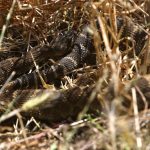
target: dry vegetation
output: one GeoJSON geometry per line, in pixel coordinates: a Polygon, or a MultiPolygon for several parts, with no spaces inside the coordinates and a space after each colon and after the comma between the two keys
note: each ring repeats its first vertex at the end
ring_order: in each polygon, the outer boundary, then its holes
{"type": "MultiPolygon", "coordinates": [[[[101,150],[115,150],[119,149],[126,150],[135,149],[150,150],[150,112],[149,108],[150,104],[150,63],[149,40],[150,4],[149,0],[111,0],[91,1],[83,0],[79,1],[69,0],[8,0],[0,0],[0,45],[1,51],[8,50],[17,45],[24,43],[28,44],[26,51],[31,49],[30,45],[34,40],[38,41],[37,45],[41,46],[45,44],[49,44],[51,39],[55,37],[58,32],[68,29],[73,29],[80,32],[83,25],[89,23],[91,24],[90,32],[93,33],[95,49],[96,49],[96,65],[89,65],[85,64],[83,67],[73,71],[77,74],[73,79],[71,77],[65,77],[66,83],[61,87],[63,90],[76,89],[71,98],[81,98],[80,93],[85,99],[86,103],[80,107],[82,108],[76,119],[67,117],[64,121],[47,123],[37,120],[32,117],[25,121],[22,118],[20,111],[29,109],[40,103],[41,107],[42,100],[36,104],[24,104],[21,109],[17,109],[10,111],[0,118],[0,150],[10,149],[14,150],[19,149],[40,149],[44,150],[48,149],[53,150],[57,149],[82,150],[100,149],[101,150]],[[127,17],[137,21],[148,34],[146,44],[138,56],[136,56],[134,51],[131,47],[122,52],[119,51],[118,41],[121,40],[117,31],[116,20],[117,16],[127,17]],[[102,31],[100,36],[95,24],[95,18],[98,18],[98,23],[101,24],[102,31]],[[99,107],[96,111],[99,110],[96,114],[88,113],[88,109],[95,109],[99,107]],[[111,27],[104,23],[107,17],[110,17],[111,27]],[[17,120],[13,120],[9,121],[10,116],[17,115],[17,120]],[[92,105],[93,101],[98,101],[97,107],[92,105]],[[102,41],[105,48],[102,50],[101,46],[102,41]],[[108,39],[108,32],[112,38],[108,39]],[[82,88],[78,91],[76,87],[82,88]]],[[[66,108],[58,110],[59,114],[67,113],[67,105],[66,108]]],[[[13,101],[13,97],[10,95],[7,101],[13,101]]],[[[43,97],[39,97],[33,100],[34,101],[39,99],[43,97]]],[[[56,89],[52,89],[57,95],[56,89]]],[[[70,107],[75,107],[70,104],[70,107]]],[[[2,94],[2,89],[0,92],[2,94]]]]}

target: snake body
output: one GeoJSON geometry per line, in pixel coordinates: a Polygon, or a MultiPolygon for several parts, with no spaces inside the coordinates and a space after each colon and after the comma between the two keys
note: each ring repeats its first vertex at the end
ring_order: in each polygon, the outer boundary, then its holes
{"type": "MultiPolygon", "coordinates": [[[[26,93],[29,89],[30,97],[34,97],[36,92],[30,89],[41,88],[42,84],[41,76],[46,83],[54,83],[58,79],[60,79],[66,75],[67,73],[72,71],[77,68],[85,62],[88,56],[95,50],[93,40],[93,35],[89,31],[90,25],[84,25],[80,33],[77,35],[76,31],[69,31],[63,35],[59,35],[51,44],[51,46],[46,46],[34,48],[30,51],[26,52],[23,56],[19,57],[15,57],[9,58],[0,62],[0,84],[4,84],[5,81],[13,70],[15,70],[17,74],[13,80],[7,84],[5,88],[6,92],[10,91],[12,92],[19,89],[20,90],[27,89],[26,93]],[[37,70],[33,70],[31,73],[26,73],[32,68],[34,68],[33,57],[37,64],[42,64],[50,58],[58,58],[62,57],[58,62],[47,68],[37,70]]],[[[136,55],[139,55],[144,46],[147,39],[147,32],[143,29],[144,28],[131,20],[132,19],[117,17],[117,29],[120,34],[120,39],[122,39],[119,44],[120,50],[123,51],[127,48],[124,43],[129,38],[129,44],[135,52],[136,55]]],[[[76,97],[76,91],[81,103],[85,103],[84,99],[89,96],[93,88],[89,88],[82,89],[78,88],[73,88],[71,91],[70,89],[68,94],[61,93],[58,101],[52,103],[50,107],[45,109],[46,105],[43,108],[43,114],[40,116],[45,116],[48,110],[52,110],[53,119],[61,113],[61,111],[54,110],[53,107],[57,102],[61,110],[62,106],[65,108],[69,108],[70,103],[75,103],[79,106],[78,102],[71,101],[66,104],[65,102],[67,98],[70,99],[70,97],[76,97]]],[[[22,99],[27,99],[25,96],[29,95],[24,93],[22,99]]],[[[67,116],[62,116],[59,118],[55,120],[58,120],[66,117],[67,116]]],[[[33,112],[38,116],[38,110],[33,112]]],[[[109,20],[105,22],[109,25],[109,20]]],[[[20,100],[20,104],[16,104],[19,105],[23,103],[20,100]]],[[[77,114],[81,109],[79,107],[77,114]]],[[[70,111],[71,114],[75,109],[70,111]]],[[[98,29],[100,32],[100,24],[98,29]]],[[[3,95],[0,96],[3,98],[3,95]]]]}
{"type": "MultiPolygon", "coordinates": [[[[73,47],[70,53],[58,61],[58,64],[53,65],[50,67],[43,70],[40,70],[40,73],[43,78],[47,83],[51,83],[56,81],[54,80],[63,77],[67,73],[77,68],[80,64],[84,63],[86,59],[91,53],[91,51],[94,51],[93,37],[92,36],[87,29],[89,28],[89,25],[85,25],[82,30],[80,34],[77,37],[73,45],[73,47]]],[[[129,37],[128,45],[127,46],[130,46],[134,50],[136,55],[140,55],[139,54],[144,46],[145,43],[147,38],[147,32],[140,26],[132,21],[128,18],[122,18],[118,17],[117,20],[117,24],[118,32],[121,34],[120,39],[122,39],[119,45],[121,51],[122,51],[128,48],[126,48],[126,43],[129,37]]],[[[10,84],[14,89],[21,88],[19,87],[24,88],[35,87],[34,83],[39,83],[40,85],[40,78],[36,71],[31,72],[33,73],[26,74],[18,78],[10,83],[10,84]],[[36,79],[36,81],[34,82],[32,81],[36,79]]],[[[48,52],[45,51],[45,56],[43,56],[43,52],[39,50],[39,55],[36,54],[35,58],[37,62],[40,60],[41,61],[46,59],[48,57],[45,57],[48,52]],[[36,59],[37,56],[38,59],[36,59]]],[[[31,65],[31,62],[29,61],[30,55],[27,60],[23,59],[25,62],[30,62],[31,65]]],[[[60,48],[63,41],[62,39],[61,42],[58,42],[60,48]]],[[[64,47],[64,51],[67,50],[68,46],[67,45],[65,49],[64,47]]],[[[66,39],[70,40],[70,38],[66,39]]],[[[69,43],[68,41],[66,42],[69,43]]],[[[28,63],[26,64],[29,65],[28,63]]],[[[56,44],[57,45],[57,41],[56,44]]]]}

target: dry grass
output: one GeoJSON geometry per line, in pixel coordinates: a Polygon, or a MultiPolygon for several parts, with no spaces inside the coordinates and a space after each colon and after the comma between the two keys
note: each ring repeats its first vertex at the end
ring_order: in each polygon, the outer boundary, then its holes
{"type": "MultiPolygon", "coordinates": [[[[150,111],[145,104],[145,111],[138,111],[136,86],[131,88],[131,97],[129,97],[128,90],[131,86],[133,80],[140,76],[144,76],[150,74],[150,67],[149,38],[147,41],[143,49],[137,57],[132,46],[131,48],[127,43],[125,51],[121,52],[119,48],[120,34],[117,30],[116,20],[117,16],[128,17],[132,20],[137,20],[146,31],[149,32],[149,12],[150,2],[145,0],[139,1],[112,0],[92,1],[76,1],[72,0],[68,1],[60,0],[53,1],[31,0],[26,2],[24,1],[15,0],[7,2],[3,0],[0,0],[0,29],[1,27],[0,42],[1,50],[5,50],[20,43],[27,43],[28,45],[27,51],[31,49],[30,43],[33,38],[37,40],[39,46],[50,43],[49,39],[54,38],[57,33],[62,30],[69,29],[74,29],[78,32],[80,32],[82,27],[85,23],[90,23],[92,27],[88,29],[93,35],[97,59],[97,71],[98,81],[95,81],[95,88],[91,94],[91,96],[87,98],[87,104],[79,114],[76,121],[69,121],[73,123],[64,123],[62,122],[48,126],[44,123],[38,121],[33,118],[24,123],[23,119],[19,112],[22,110],[15,110],[0,118],[0,122],[14,115],[17,115],[17,120],[12,126],[4,125],[0,125],[0,149],[41,149],[45,150],[48,149],[52,150],[59,149],[67,149],[71,150],[76,149],[86,150],[90,149],[123,150],[137,149],[146,150],[150,150],[150,111]],[[98,97],[99,102],[103,104],[104,110],[98,117],[94,117],[91,115],[85,115],[95,97],[98,97]],[[123,96],[132,100],[132,107],[126,109],[121,106],[121,101],[123,101],[123,96]],[[110,89],[110,84],[114,92],[111,101],[108,102],[105,95],[110,89]],[[18,33],[18,38],[13,38],[11,27],[16,25],[16,29],[21,29],[18,33]],[[101,27],[100,32],[97,29],[95,22],[96,17],[101,27]],[[108,26],[106,17],[110,19],[110,26],[108,26]],[[104,48],[101,47],[102,43],[104,48]],[[132,54],[130,53],[132,49],[132,54]]],[[[23,107],[23,109],[28,105],[28,109],[43,102],[43,98],[37,98],[42,100],[35,104],[26,103],[23,107]]],[[[76,82],[68,79],[69,84],[65,85],[68,89],[76,82]]],[[[142,92],[139,89],[139,92],[146,104],[149,99],[146,100],[142,92]]],[[[93,72],[92,65],[91,68],[86,70],[93,72]]]]}

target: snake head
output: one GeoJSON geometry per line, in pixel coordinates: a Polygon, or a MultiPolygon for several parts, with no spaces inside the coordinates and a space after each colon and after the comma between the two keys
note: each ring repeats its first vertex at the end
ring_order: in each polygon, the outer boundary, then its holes
{"type": "Polygon", "coordinates": [[[76,32],[72,30],[73,31],[69,30],[71,31],[67,31],[59,32],[57,36],[56,35],[56,39],[55,37],[50,44],[51,50],[53,54],[54,55],[58,56],[62,56],[68,54],[70,51],[71,53],[71,48],[72,48],[76,38],[77,34],[76,32]]]}

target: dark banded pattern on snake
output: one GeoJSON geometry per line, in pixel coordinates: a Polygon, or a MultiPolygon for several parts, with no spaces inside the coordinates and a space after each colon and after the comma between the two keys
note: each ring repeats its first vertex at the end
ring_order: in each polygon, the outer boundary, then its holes
{"type": "MultiPolygon", "coordinates": [[[[90,25],[85,25],[82,30],[81,32],[76,39],[74,43],[72,51],[66,56],[64,57],[59,61],[58,62],[58,66],[57,64],[52,66],[51,67],[44,70],[39,71],[41,75],[47,82],[48,83],[55,82],[56,79],[59,78],[63,77],[67,73],[77,68],[80,64],[84,63],[85,60],[94,48],[92,35],[91,35],[87,29],[90,25]]],[[[127,18],[123,18],[117,17],[117,25],[118,31],[120,34],[121,41],[119,44],[120,50],[122,50],[122,51],[127,49],[126,45],[124,43],[129,39],[129,45],[135,52],[138,55],[144,46],[146,40],[147,34],[143,28],[135,22],[135,24],[131,19],[127,18]]],[[[35,83],[40,83],[41,86],[41,80],[38,74],[34,72],[25,75],[15,80],[8,85],[9,88],[11,84],[12,90],[14,87],[14,90],[21,87],[21,88],[34,87],[35,87],[35,83]],[[35,74],[37,75],[37,81],[33,82],[35,74]]],[[[107,20],[107,24],[109,24],[109,20],[107,20]]]]}

